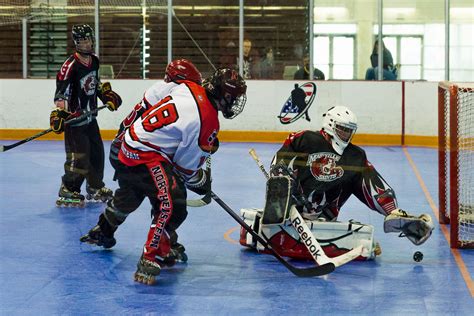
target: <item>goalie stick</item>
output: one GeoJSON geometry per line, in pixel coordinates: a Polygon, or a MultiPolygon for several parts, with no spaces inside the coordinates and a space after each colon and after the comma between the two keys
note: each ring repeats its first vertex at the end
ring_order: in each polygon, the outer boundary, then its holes
{"type": "Polygon", "coordinates": [[[328,262],[315,267],[305,268],[299,268],[294,266],[289,263],[272,248],[271,244],[266,237],[262,237],[256,232],[247,224],[224,202],[213,192],[211,190],[211,197],[235,220],[263,246],[270,251],[271,254],[290,271],[295,275],[299,277],[307,277],[320,276],[328,274],[335,270],[335,264],[331,262],[328,262]]]}
{"type": "MultiPolygon", "coordinates": [[[[186,201],[187,206],[192,207],[201,207],[207,205],[212,202],[211,196],[211,192],[205,194],[201,199],[189,200],[186,201]]],[[[206,168],[209,172],[208,174],[210,177],[211,173],[211,157],[209,156],[206,160],[206,168]]]]}
{"type": "MultiPolygon", "coordinates": [[[[342,255],[331,258],[327,256],[314,235],[305,223],[305,221],[294,205],[290,208],[290,219],[291,223],[299,235],[302,241],[315,261],[320,265],[331,263],[336,267],[338,267],[353,260],[362,254],[363,246],[359,245],[350,251],[342,255]]],[[[265,176],[267,180],[271,177],[260,160],[255,150],[252,148],[249,153],[257,164],[260,169],[265,176]]]]}
{"type": "MultiPolygon", "coordinates": [[[[0,145],[0,152],[4,152],[12,149],[23,144],[33,140],[49,133],[52,132],[52,128],[48,128],[48,129],[42,131],[34,135],[22,140],[10,145],[0,145]]],[[[92,114],[96,113],[101,110],[107,107],[108,106],[103,105],[94,110],[86,112],[77,117],[71,119],[66,121],[65,122],[66,125],[79,121],[92,114]]]]}

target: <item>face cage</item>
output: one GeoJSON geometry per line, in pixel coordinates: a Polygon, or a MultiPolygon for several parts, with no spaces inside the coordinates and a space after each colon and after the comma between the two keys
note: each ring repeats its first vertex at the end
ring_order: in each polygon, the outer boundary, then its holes
{"type": "Polygon", "coordinates": [[[95,40],[94,36],[92,36],[90,37],[80,38],[76,40],[74,40],[74,42],[76,49],[77,52],[88,55],[92,54],[94,51],[95,44],[95,40]],[[88,51],[86,51],[80,48],[79,45],[83,44],[81,42],[87,39],[91,41],[91,49],[88,51]]]}
{"type": "Polygon", "coordinates": [[[228,93],[225,98],[222,99],[223,102],[225,102],[224,109],[226,110],[222,111],[224,118],[228,119],[232,119],[238,115],[242,112],[245,106],[246,102],[246,95],[241,95],[234,100],[235,101],[228,100],[232,98],[231,97],[228,93]]]}
{"type": "Polygon", "coordinates": [[[335,126],[334,130],[338,138],[342,141],[346,143],[349,143],[355,133],[357,128],[352,124],[346,124],[336,123],[335,126]]]}

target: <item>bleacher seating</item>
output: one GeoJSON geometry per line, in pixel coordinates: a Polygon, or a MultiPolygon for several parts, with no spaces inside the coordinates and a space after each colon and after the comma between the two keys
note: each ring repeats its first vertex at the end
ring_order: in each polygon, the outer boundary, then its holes
{"type": "MultiPolygon", "coordinates": [[[[278,78],[283,78],[284,67],[288,65],[293,66],[300,62],[300,57],[295,56],[294,45],[299,44],[305,46],[307,41],[307,4],[305,0],[286,1],[280,0],[272,2],[272,6],[281,6],[280,10],[266,10],[259,0],[245,1],[245,6],[253,6],[254,10],[245,10],[245,37],[251,39],[253,44],[252,53],[256,61],[267,47],[272,47],[275,55],[275,73],[278,78]]],[[[231,41],[238,45],[239,27],[238,9],[220,9],[210,10],[203,5],[222,5],[225,1],[205,0],[195,6],[195,1],[185,0],[176,5],[175,12],[182,23],[215,66],[220,66],[222,58],[230,54],[238,55],[238,47],[234,47],[231,52],[226,46],[231,41]]],[[[111,65],[114,70],[115,77],[119,79],[142,77],[142,41],[141,37],[143,18],[138,12],[130,12],[126,14],[109,14],[100,16],[100,53],[101,63],[111,65]]],[[[164,14],[152,12],[147,19],[146,28],[150,30],[148,78],[163,78],[167,59],[167,18],[164,14]]],[[[21,49],[21,25],[13,25],[8,27],[0,26],[0,41],[2,49],[0,55],[0,77],[21,77],[22,72],[21,49]],[[8,53],[3,49],[8,47],[8,53]]],[[[190,58],[206,77],[212,70],[212,67],[183,29],[174,18],[173,23],[173,57],[190,58]]],[[[72,16],[67,19],[67,30],[71,29],[73,24],[80,23],[94,24],[93,16],[72,16]]],[[[70,32],[63,39],[69,54],[74,50],[70,32]]],[[[29,55],[34,57],[35,51],[29,46],[29,55]]],[[[235,8],[235,2],[226,1],[235,8]]],[[[33,63],[29,67],[36,67],[33,63]]]]}

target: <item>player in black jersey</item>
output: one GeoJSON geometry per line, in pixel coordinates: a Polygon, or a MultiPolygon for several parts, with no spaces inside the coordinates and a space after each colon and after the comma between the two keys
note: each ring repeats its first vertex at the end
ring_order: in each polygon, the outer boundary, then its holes
{"type": "Polygon", "coordinates": [[[54,101],[56,107],[50,114],[50,125],[55,133],[65,133],[65,141],[66,161],[64,165],[65,174],[63,175],[57,202],[58,206],[67,205],[84,206],[84,196],[80,194],[82,183],[86,180],[87,199],[105,201],[112,197],[112,191],[105,187],[103,180],[104,166],[104,148],[96,118],[97,114],[97,97],[112,111],[116,111],[122,102],[119,95],[111,90],[110,82],[101,83],[98,75],[99,65],[99,58],[94,53],[94,32],[90,25],[74,25],[72,29],[72,35],[76,49],[75,53],[66,59],[57,74],[54,101]],[[86,112],[92,113],[80,121],[67,125],[63,124],[66,120],[86,112]]]}
{"type": "MultiPolygon", "coordinates": [[[[328,221],[336,221],[341,208],[352,194],[371,209],[385,216],[384,228],[385,232],[400,232],[417,246],[427,240],[431,234],[433,227],[431,217],[425,213],[418,217],[408,215],[405,211],[398,209],[396,196],[394,191],[382,177],[367,159],[365,151],[361,148],[351,143],[352,138],[357,130],[357,119],[354,113],[346,107],[337,106],[330,109],[324,114],[322,130],[312,131],[308,130],[290,134],[276,154],[272,163],[271,177],[290,177],[293,184],[293,190],[287,194],[293,196],[293,202],[303,217],[309,220],[322,219],[328,221]]],[[[267,190],[267,201],[274,199],[276,194],[267,190]]]]}

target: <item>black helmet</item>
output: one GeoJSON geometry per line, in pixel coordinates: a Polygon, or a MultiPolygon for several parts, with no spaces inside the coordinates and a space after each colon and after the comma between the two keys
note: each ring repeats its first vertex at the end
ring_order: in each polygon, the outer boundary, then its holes
{"type": "Polygon", "coordinates": [[[218,109],[222,111],[224,118],[231,119],[235,117],[243,111],[246,101],[246,91],[247,87],[244,79],[240,76],[236,70],[228,68],[221,68],[223,69],[218,69],[208,78],[203,83],[203,85],[210,95],[215,99],[218,104],[218,109]]]}
{"type": "Polygon", "coordinates": [[[94,29],[93,31],[92,27],[87,24],[83,24],[81,25],[74,25],[72,28],[72,36],[76,49],[79,53],[87,54],[91,54],[93,52],[95,40],[94,33],[94,29]],[[82,41],[87,39],[90,39],[92,42],[92,46],[91,50],[84,50],[84,49],[80,47],[82,41]]]}

